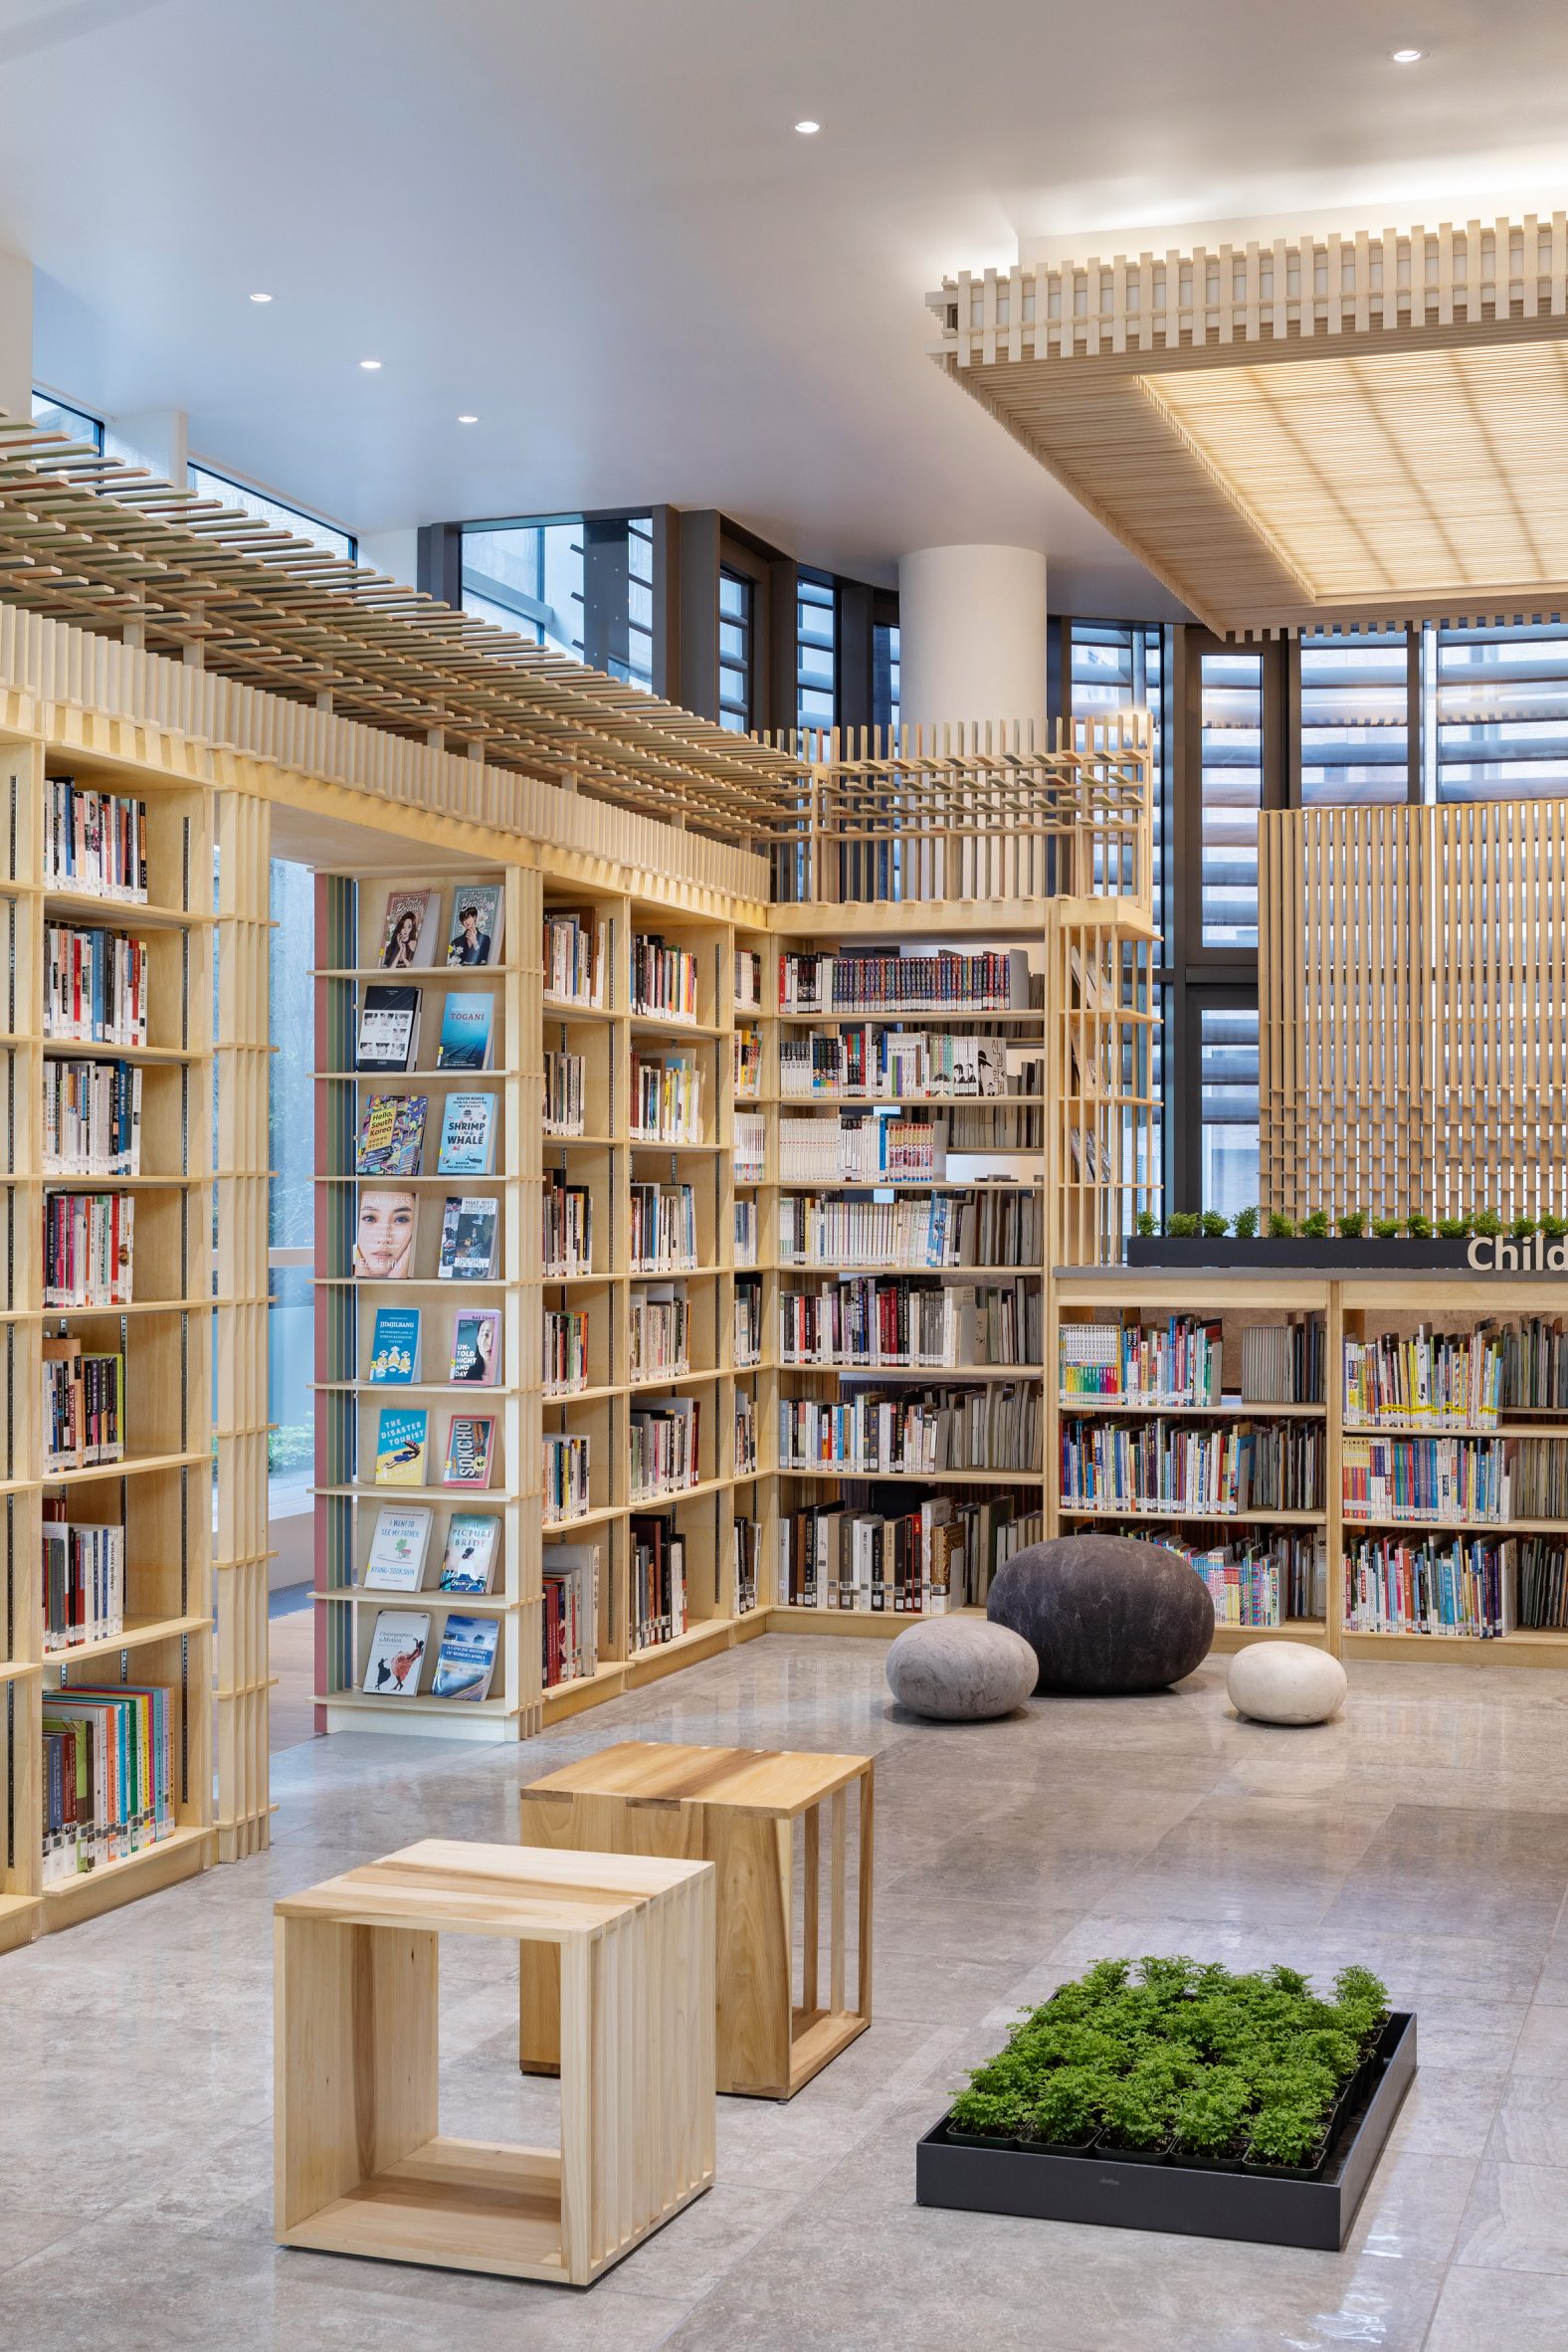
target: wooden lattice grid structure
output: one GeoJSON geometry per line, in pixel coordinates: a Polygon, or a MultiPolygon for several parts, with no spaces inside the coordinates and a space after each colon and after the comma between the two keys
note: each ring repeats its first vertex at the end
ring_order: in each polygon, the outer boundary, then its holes
{"type": "Polygon", "coordinates": [[[1503,1218],[1568,1213],[1568,800],[1532,800],[1431,807],[1337,808],[1264,815],[1260,838],[1260,1175],[1265,1204],[1294,1217],[1318,1208],[1400,1218],[1495,1211],[1503,1218]]]}

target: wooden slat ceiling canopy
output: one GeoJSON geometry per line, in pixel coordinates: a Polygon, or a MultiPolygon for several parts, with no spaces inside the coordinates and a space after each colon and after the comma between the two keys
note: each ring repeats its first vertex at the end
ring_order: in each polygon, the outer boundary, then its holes
{"type": "Polygon", "coordinates": [[[1568,216],[1251,244],[959,276],[927,297],[938,326],[931,355],[1183,601],[1221,635],[1361,623],[1552,618],[1568,608],[1568,216]]]}
{"type": "Polygon", "coordinates": [[[551,653],[210,499],[199,498],[55,434],[0,418],[0,599],[166,654],[197,649],[204,668],[298,701],[328,701],[336,713],[459,750],[730,842],[753,844],[799,832],[809,796],[801,761],[785,750],[743,738],[639,689],[551,653]]]}

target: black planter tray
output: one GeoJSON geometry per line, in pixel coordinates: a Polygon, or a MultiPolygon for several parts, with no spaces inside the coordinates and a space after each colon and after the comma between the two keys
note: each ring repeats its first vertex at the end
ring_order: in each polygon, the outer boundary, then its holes
{"type": "Polygon", "coordinates": [[[1417,2065],[1416,2017],[1402,2012],[1390,2019],[1365,2103],[1346,2120],[1319,2177],[1305,2180],[1083,2156],[1051,2156],[1009,2148],[985,2148],[948,2141],[945,2116],[916,2145],[916,2201],[919,2205],[1332,2251],[1342,2249],[1417,2065]]]}
{"type": "MultiPolygon", "coordinates": [[[[1469,1240],[1399,1238],[1394,1240],[1327,1238],[1255,1239],[1133,1236],[1125,1244],[1128,1268],[1181,1271],[1196,1270],[1234,1274],[1318,1273],[1331,1276],[1437,1272],[1460,1274],[1471,1271],[1469,1240]]],[[[1487,1272],[1493,1255],[1488,1241],[1487,1272]]]]}

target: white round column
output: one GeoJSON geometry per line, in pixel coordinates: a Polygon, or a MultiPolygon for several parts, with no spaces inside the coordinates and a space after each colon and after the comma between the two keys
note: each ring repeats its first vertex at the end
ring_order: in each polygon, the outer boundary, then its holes
{"type": "Polygon", "coordinates": [[[1044,744],[1047,709],[1047,571],[1045,554],[1033,548],[983,544],[927,547],[904,555],[899,564],[899,712],[902,723],[1033,722],[1044,744]]]}

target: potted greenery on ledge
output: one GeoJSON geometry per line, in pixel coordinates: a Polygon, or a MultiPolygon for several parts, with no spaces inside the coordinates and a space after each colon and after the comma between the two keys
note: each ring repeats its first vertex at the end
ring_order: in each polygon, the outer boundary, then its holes
{"type": "Polygon", "coordinates": [[[1396,1271],[1447,1271],[1532,1274],[1568,1273],[1568,1219],[1553,1214],[1504,1220],[1495,1210],[1433,1217],[1421,1211],[1398,1217],[1373,1216],[1356,1208],[1315,1209],[1297,1219],[1274,1209],[1253,1206],[1229,1218],[1216,1211],[1167,1213],[1162,1226],[1152,1211],[1139,1211],[1125,1249],[1128,1266],[1235,1271],[1377,1273],[1396,1271]]]}

